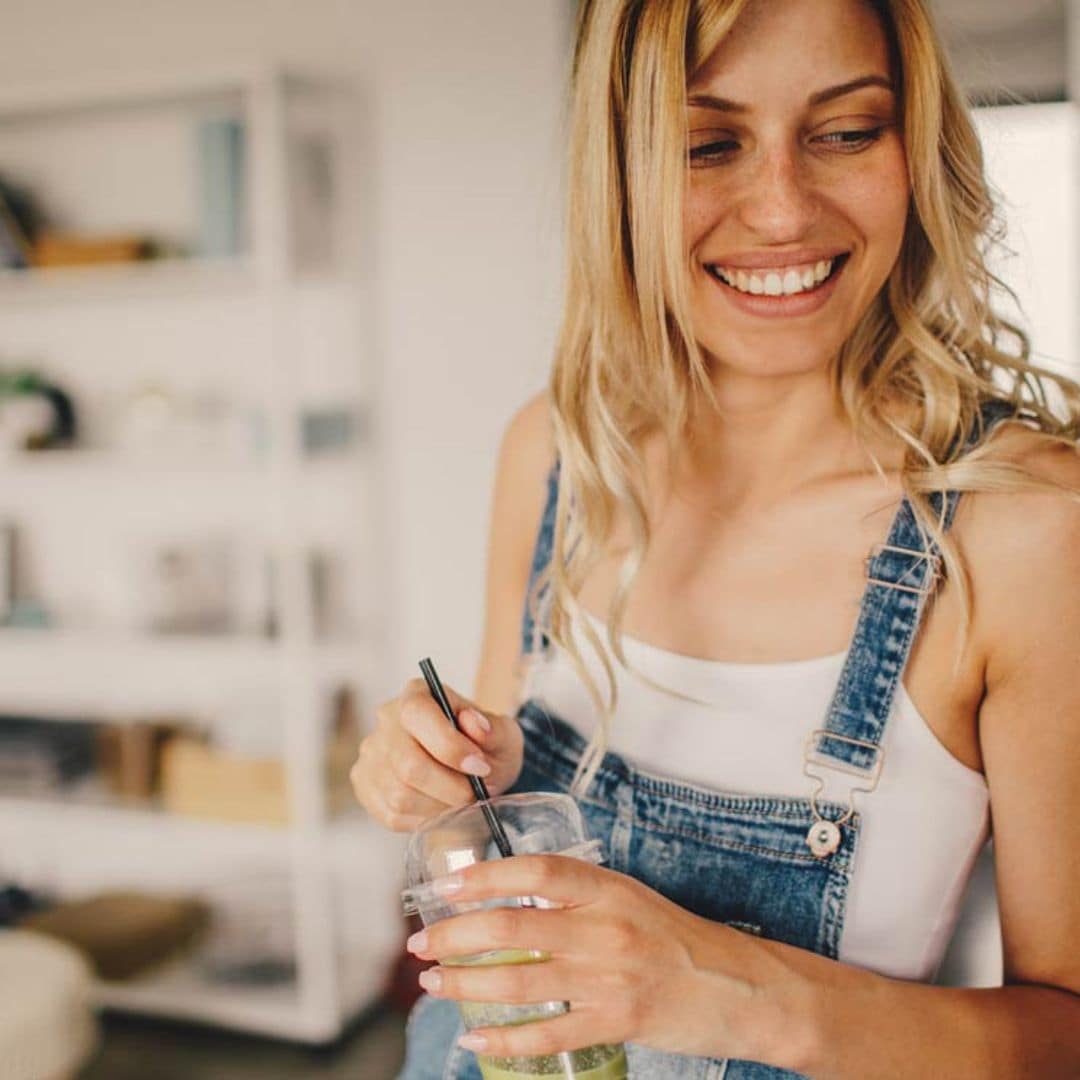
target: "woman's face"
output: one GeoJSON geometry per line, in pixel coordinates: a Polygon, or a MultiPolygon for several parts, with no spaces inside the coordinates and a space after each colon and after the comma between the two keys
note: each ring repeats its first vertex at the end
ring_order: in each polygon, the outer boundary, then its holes
{"type": "Polygon", "coordinates": [[[797,374],[824,368],[841,347],[888,277],[900,250],[909,203],[909,183],[885,32],[866,0],[754,0],[726,39],[708,59],[689,85],[689,164],[685,209],[694,328],[698,341],[719,368],[755,375],[797,374]]]}

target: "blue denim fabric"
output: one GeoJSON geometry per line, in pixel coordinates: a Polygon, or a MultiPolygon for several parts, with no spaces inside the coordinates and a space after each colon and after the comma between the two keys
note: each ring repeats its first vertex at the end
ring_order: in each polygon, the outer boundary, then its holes
{"type": "MultiPolygon", "coordinates": [[[[842,823],[838,849],[822,858],[812,853],[806,835],[818,816],[839,822],[848,807],[820,799],[813,806],[809,796],[796,798],[726,793],[688,785],[634,767],[619,755],[609,752],[580,804],[591,834],[602,841],[610,868],[629,874],[699,916],[836,959],[861,821],[857,812],[842,823]]],[[[868,583],[845,666],[814,746],[816,760],[871,774],[892,704],[923,611],[925,588],[931,584],[933,547],[920,533],[906,498],[897,512],[885,545],[867,561],[868,583]]],[[[455,1046],[464,1029],[453,1002],[423,997],[410,1016],[407,1061],[398,1080],[482,1080],[474,1055],[455,1046]]],[[[530,698],[516,714],[525,735],[524,766],[513,790],[567,792],[586,742],[571,725],[530,698]]],[[[676,1056],[631,1043],[627,1048],[630,1076],[642,1080],[798,1080],[799,1074],[753,1061],[676,1056]]],[[[533,559],[530,588],[551,556],[559,467],[557,461],[549,475],[548,496],[533,559]]],[[[979,441],[1014,410],[996,401],[985,406],[968,443],[979,441]]],[[[549,647],[549,642],[526,609],[522,625],[523,651],[549,647]]],[[[947,529],[959,497],[952,491],[933,498],[947,529]]]]}

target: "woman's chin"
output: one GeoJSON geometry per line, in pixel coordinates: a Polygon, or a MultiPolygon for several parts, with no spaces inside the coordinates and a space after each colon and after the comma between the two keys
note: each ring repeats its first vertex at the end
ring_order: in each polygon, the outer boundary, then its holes
{"type": "Polygon", "coordinates": [[[708,358],[709,371],[715,374],[749,378],[808,377],[826,377],[829,372],[831,357],[836,353],[823,353],[819,347],[811,349],[783,348],[780,344],[765,351],[754,349],[739,350],[728,347],[714,350],[702,342],[703,348],[708,358]]]}

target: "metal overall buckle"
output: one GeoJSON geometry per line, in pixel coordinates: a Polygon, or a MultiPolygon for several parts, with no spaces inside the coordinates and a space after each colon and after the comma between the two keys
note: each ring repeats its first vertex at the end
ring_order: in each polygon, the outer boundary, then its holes
{"type": "Polygon", "coordinates": [[[841,827],[851,819],[855,812],[854,797],[856,793],[870,793],[877,787],[883,765],[885,754],[883,749],[874,743],[835,733],[825,729],[815,729],[808,737],[804,747],[803,774],[816,782],[810,798],[810,806],[815,819],[807,834],[806,841],[812,853],[820,860],[832,855],[839,847],[842,839],[841,827]],[[854,786],[850,789],[845,812],[835,821],[825,818],[818,807],[817,800],[826,784],[824,778],[810,771],[811,763],[865,779],[867,786],[854,786]],[[867,769],[832,761],[822,761],[814,750],[814,743],[821,736],[871,751],[876,755],[873,764],[867,769]]]}
{"type": "Polygon", "coordinates": [[[864,560],[867,579],[869,583],[922,596],[928,596],[936,586],[940,570],[941,558],[936,553],[906,548],[885,543],[875,543],[864,560]],[[871,576],[871,562],[877,556],[885,551],[908,555],[919,561],[927,561],[929,565],[929,573],[924,585],[918,586],[889,581],[871,576]]]}

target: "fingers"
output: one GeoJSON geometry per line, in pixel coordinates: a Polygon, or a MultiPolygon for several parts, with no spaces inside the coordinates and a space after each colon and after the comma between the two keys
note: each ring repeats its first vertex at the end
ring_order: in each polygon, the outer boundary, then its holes
{"type": "Polygon", "coordinates": [[[448,806],[460,806],[471,800],[472,792],[467,776],[438,762],[426,749],[400,727],[393,727],[387,731],[382,750],[386,768],[389,774],[386,779],[437,802],[443,810],[448,806]]]}
{"type": "Polygon", "coordinates": [[[374,817],[393,832],[411,832],[421,827],[430,815],[423,815],[400,812],[391,808],[385,796],[377,790],[370,788],[361,802],[374,817]]]}
{"type": "Polygon", "coordinates": [[[535,1004],[560,1000],[572,976],[561,961],[544,959],[531,962],[520,962],[474,966],[446,965],[428,969],[420,975],[420,984],[431,994],[460,1001],[506,1004],[535,1004]]]}
{"type": "Polygon", "coordinates": [[[361,755],[351,774],[353,786],[359,800],[379,820],[395,831],[411,830],[450,807],[463,805],[472,799],[468,783],[463,776],[451,772],[432,760],[407,736],[401,735],[409,744],[396,756],[386,742],[368,744],[361,747],[361,755]],[[408,778],[418,777],[417,783],[427,791],[414,786],[400,774],[408,778]]]}
{"type": "Polygon", "coordinates": [[[400,727],[417,741],[437,761],[453,770],[485,776],[490,772],[490,765],[485,759],[481,747],[455,728],[425,688],[421,691],[410,692],[402,697],[399,712],[400,727]]]}
{"type": "Polygon", "coordinates": [[[566,912],[509,906],[464,913],[439,921],[410,938],[407,947],[420,958],[445,960],[499,950],[521,955],[533,950],[555,956],[566,943],[568,932],[565,920],[566,912]]]}
{"type": "Polygon", "coordinates": [[[513,1026],[479,1028],[459,1039],[460,1045],[485,1055],[495,1057],[544,1056],[600,1044],[621,1041],[611,1031],[601,1011],[588,1006],[577,1007],[572,1002],[570,1012],[549,1020],[536,1021],[513,1026]]]}
{"type": "Polygon", "coordinates": [[[569,907],[590,903],[615,886],[613,881],[622,881],[622,876],[577,858],[559,855],[522,855],[475,864],[442,880],[443,891],[455,904],[490,899],[525,896],[541,897],[569,907]]]}
{"type": "Polygon", "coordinates": [[[447,686],[445,691],[463,730],[456,729],[430,695],[425,680],[412,679],[399,697],[389,700],[376,709],[377,726],[364,741],[350,775],[358,800],[378,819],[397,831],[415,827],[436,814],[471,802],[474,796],[466,774],[488,778],[489,789],[496,795],[510,786],[520,770],[522,736],[517,722],[485,714],[447,686]]]}

